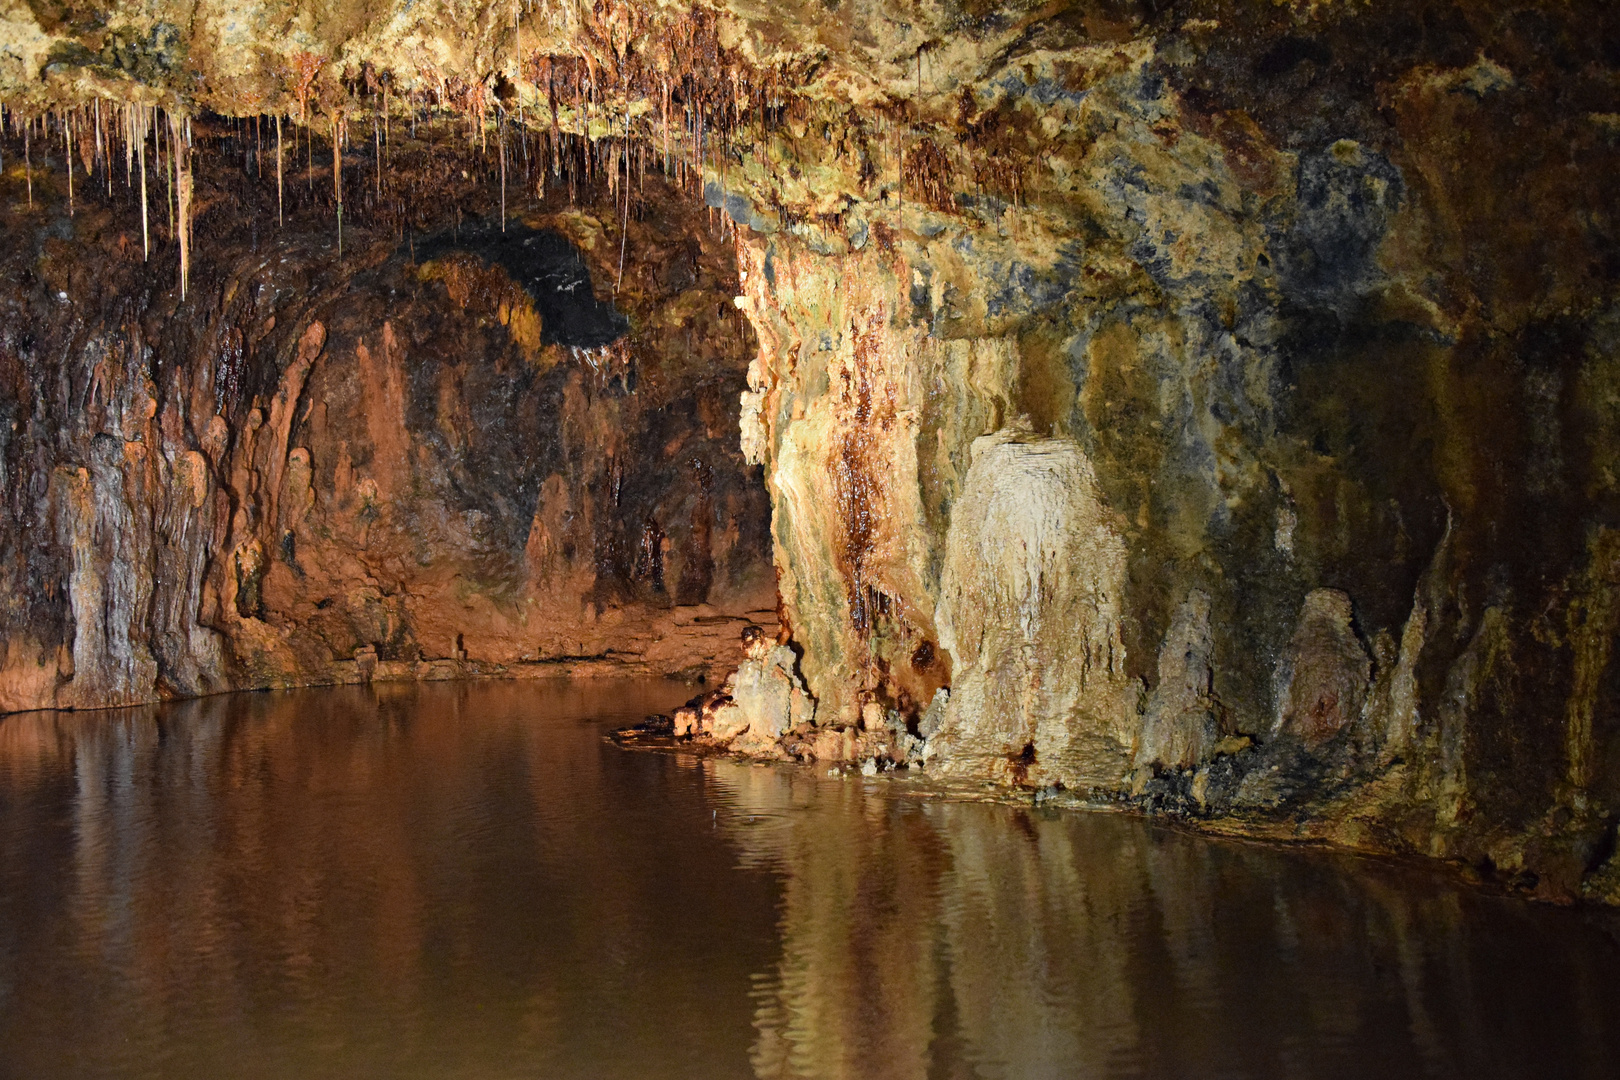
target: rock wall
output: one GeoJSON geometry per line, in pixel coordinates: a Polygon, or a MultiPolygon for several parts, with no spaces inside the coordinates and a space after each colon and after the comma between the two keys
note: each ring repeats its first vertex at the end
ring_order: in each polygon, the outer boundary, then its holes
{"type": "Polygon", "coordinates": [[[752,336],[733,306],[735,262],[699,204],[653,182],[626,226],[610,193],[568,188],[559,176],[528,191],[500,228],[488,191],[449,193],[431,171],[464,165],[486,176],[492,156],[416,141],[397,150],[400,174],[416,169],[424,200],[402,230],[351,205],[342,256],[313,171],[293,174],[294,215],[277,226],[274,182],[232,152],[237,132],[200,127],[193,286],[183,302],[175,290],[174,247],[160,221],[157,256],[147,264],[126,177],[83,179],[70,215],[59,149],[35,147],[32,208],[7,145],[0,286],[0,459],[8,505],[0,533],[0,710],[117,705],[236,689],[391,678],[546,675],[597,669],[699,676],[736,664],[741,626],[775,620],[764,490],[735,447],[737,405],[752,336]]]}
{"type": "MultiPolygon", "coordinates": [[[[1620,688],[1611,659],[1616,495],[1608,462],[1617,443],[1614,194],[1591,180],[1619,162],[1609,115],[1574,106],[1616,83],[1608,26],[1592,12],[1440,19],[1436,6],[1414,27],[1351,14],[1252,17],[1235,10],[1124,44],[1023,57],[960,93],[959,127],[1030,164],[1004,199],[985,193],[968,167],[940,202],[909,167],[925,134],[866,132],[878,175],[838,216],[753,225],[740,239],[744,299],[762,342],[743,407],[743,446],[768,469],[785,615],[822,723],[878,732],[841,745],[951,777],[987,779],[1208,819],[1217,827],[1444,856],[1549,897],[1606,894],[1620,791],[1620,688]]],[[[763,169],[808,171],[792,133],[756,150],[763,169]]],[[[832,149],[819,162],[857,192],[862,158],[832,149]]]]}

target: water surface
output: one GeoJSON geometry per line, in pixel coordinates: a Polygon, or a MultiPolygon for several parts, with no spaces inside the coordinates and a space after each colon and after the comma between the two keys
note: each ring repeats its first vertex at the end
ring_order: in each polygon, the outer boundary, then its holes
{"type": "Polygon", "coordinates": [[[1405,1077],[1613,1077],[1620,1074],[1620,938],[1608,913],[1549,909],[1468,891],[1439,875],[1362,860],[1190,837],[1128,818],[921,799],[895,783],[617,748],[603,730],[677,703],[688,691],[663,681],[381,687],[229,696],[151,709],[0,717],[0,1077],[1405,1077]]]}

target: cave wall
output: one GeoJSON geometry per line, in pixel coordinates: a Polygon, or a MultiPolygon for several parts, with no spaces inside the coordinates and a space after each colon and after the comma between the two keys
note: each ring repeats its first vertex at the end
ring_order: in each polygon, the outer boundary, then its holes
{"type": "MultiPolygon", "coordinates": [[[[784,607],[821,722],[871,727],[869,702],[883,709],[895,760],[922,759],[933,775],[1007,782],[1236,822],[1241,829],[1446,856],[1551,896],[1571,896],[1611,850],[1620,779],[1614,636],[1617,317],[1613,247],[1616,126],[1600,104],[1615,82],[1614,29],[1594,11],[1480,13],[1430,4],[1405,16],[1255,17],[1233,7],[1154,39],[1027,57],[961,96],[959,131],[984,132],[996,153],[1029,155],[1019,190],[985,195],[971,167],[950,173],[951,196],[937,199],[923,134],[872,132],[877,189],[833,219],[757,227],[741,239],[745,302],[763,344],[744,406],[743,446],[768,466],[784,607]]],[[[758,153],[792,175],[805,150],[790,129],[758,153]]],[[[834,149],[820,163],[863,167],[834,149]]]]}
{"type": "MultiPolygon", "coordinates": [[[[484,186],[467,202],[429,175],[408,236],[352,204],[342,256],[316,181],[298,174],[293,219],[277,226],[274,185],[241,146],[242,132],[220,120],[201,132],[192,288],[183,301],[175,290],[173,238],[157,228],[159,256],[146,263],[130,185],[84,180],[69,214],[59,149],[36,147],[33,207],[14,168],[5,174],[0,333],[0,450],[8,506],[0,546],[0,710],[117,705],[226,690],[390,678],[545,675],[596,669],[700,677],[735,663],[739,629],[751,619],[774,621],[765,491],[736,448],[737,401],[752,335],[732,304],[735,259],[699,204],[654,186],[625,230],[613,198],[543,177],[501,230],[484,186]]],[[[491,156],[422,142],[399,148],[394,178],[456,164],[488,174],[491,156]]]]}

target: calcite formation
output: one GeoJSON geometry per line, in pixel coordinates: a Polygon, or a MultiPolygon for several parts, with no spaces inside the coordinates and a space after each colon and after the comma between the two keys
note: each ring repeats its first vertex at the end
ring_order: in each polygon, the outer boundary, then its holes
{"type": "MultiPolygon", "coordinates": [[[[490,579],[584,596],[568,540],[635,429],[639,456],[692,420],[592,392],[601,362],[535,356],[523,290],[481,281],[495,254],[410,256],[411,235],[455,236],[465,210],[486,222],[547,175],[551,202],[524,212],[585,250],[598,294],[629,260],[632,341],[669,350],[685,326],[746,341],[724,409],[699,392],[705,437],[739,455],[728,477],[762,465],[781,630],[686,727],[737,749],[887,767],[1058,798],[1174,813],[1216,829],[1433,855],[1551,899],[1615,899],[1620,732],[1613,640],[1620,623],[1620,387],[1614,172],[1620,161],[1620,20],[1602,3],[925,3],[261,4],[227,9],[13,4],[0,19],[0,98],[7,106],[4,183],[16,328],[0,350],[13,386],[68,386],[57,413],[13,407],[4,452],[15,523],[7,533],[8,687],[164,685],[195,693],[219,625],[244,626],[304,573],[389,627],[399,574],[363,577],[300,530],[329,490],[350,509],[332,537],[372,530],[408,566],[420,535],[436,550],[481,551],[472,520],[392,509],[478,436],[450,376],[412,374],[409,319],[377,307],[362,324],[280,315],[267,361],[235,412],[194,408],[159,441],[171,390],[125,342],[220,321],[179,289],[179,236],[201,267],[241,192],[268,231],[276,183],[245,151],[276,117],[293,133],[293,189],[320,170],[333,195],[299,195],[300,229],[358,230],[304,289],[351,272],[380,298],[405,266],[463,310],[493,310],[515,388],[547,367],[583,455],[524,480],[500,550],[524,550],[524,573],[423,575],[437,595],[482,595],[490,579]],[[127,141],[104,121],[143,110],[195,121],[150,125],[163,179],[157,267],[108,288],[162,308],[151,327],[69,335],[55,295],[79,296],[90,194],[127,141]],[[341,442],[301,410],[337,355],[353,357],[347,401],[384,465],[336,484],[341,442]],[[673,282],[641,234],[701,233],[708,286],[673,282]],[[385,140],[420,125],[437,131],[412,182],[390,177],[385,140]],[[198,189],[169,226],[167,184],[196,169],[198,189]],[[46,508],[62,524],[48,556],[28,553],[46,508]],[[69,148],[89,157],[68,218],[69,148]],[[129,571],[161,548],[172,572],[129,571]]],[[[274,638],[229,632],[244,671],[287,671],[274,638]]],[[[665,508],[639,534],[645,551],[689,550],[665,508]]],[[[130,195],[97,250],[139,248],[130,195]]],[[[234,338],[184,331],[210,365],[234,338]]],[[[112,701],[113,691],[84,688],[56,701],[112,701]]]]}

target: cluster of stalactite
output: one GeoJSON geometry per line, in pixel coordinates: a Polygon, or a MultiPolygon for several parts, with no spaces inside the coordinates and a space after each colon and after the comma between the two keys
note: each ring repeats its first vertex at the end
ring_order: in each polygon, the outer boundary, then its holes
{"type": "MultiPolygon", "coordinates": [[[[179,245],[181,293],[189,280],[193,157],[201,153],[240,158],[243,174],[258,180],[275,178],[277,223],[285,223],[288,183],[302,181],[313,198],[317,173],[330,155],[331,211],[340,254],[346,212],[352,226],[358,194],[369,225],[406,234],[414,218],[413,201],[435,195],[431,174],[412,168],[399,178],[392,173],[393,156],[403,135],[413,159],[463,132],[468,147],[489,165],[505,225],[511,195],[520,190],[543,199],[548,182],[566,186],[571,202],[587,201],[596,188],[606,186],[621,211],[620,232],[640,199],[650,167],[702,200],[704,164],[723,177],[731,125],[716,138],[714,114],[728,109],[686,105],[679,135],[666,130],[657,142],[629,124],[631,109],[610,104],[583,60],[545,58],[551,108],[544,119],[483,93],[415,93],[393,98],[386,79],[362,79],[374,98],[320,109],[310,95],[309,78],[301,79],[286,115],[196,116],[157,107],[102,100],[33,112],[0,108],[13,147],[0,146],[0,168],[8,148],[23,158],[26,203],[32,208],[41,171],[63,170],[69,214],[94,186],[107,199],[135,197],[142,215],[144,251],[149,258],[155,241],[179,245]],[[624,123],[621,135],[604,135],[600,115],[624,123]],[[50,140],[59,152],[47,157],[41,144],[50,140]],[[115,177],[119,154],[125,158],[122,177],[115,177]]],[[[665,92],[665,101],[680,104],[680,92],[665,92]]],[[[311,78],[320,66],[312,63],[304,69],[311,78]]]]}
{"type": "Polygon", "coordinates": [[[191,118],[153,106],[100,101],[30,113],[0,108],[0,125],[22,144],[26,197],[30,207],[34,203],[35,145],[53,141],[59,145],[66,184],[68,213],[74,214],[80,190],[86,195],[104,185],[106,199],[113,199],[117,157],[123,156],[123,185],[127,192],[139,191],[144,259],[151,256],[154,211],[151,204],[160,189],[166,210],[166,236],[180,248],[180,288],[183,296],[188,285],[192,230],[192,166],[193,136],[191,118]],[[75,174],[82,171],[83,179],[76,191],[75,174]]]}
{"type": "MultiPolygon", "coordinates": [[[[761,68],[722,44],[713,13],[701,10],[657,20],[633,4],[597,3],[570,14],[577,21],[568,53],[509,54],[523,38],[513,32],[479,68],[485,75],[440,71],[423,55],[409,74],[366,66],[344,68],[315,53],[293,52],[282,70],[282,100],[261,111],[222,117],[163,91],[167,106],[121,102],[111,98],[6,115],[26,161],[27,197],[32,204],[38,162],[31,143],[48,137],[62,141],[70,207],[77,196],[72,153],[83,158],[85,181],[99,170],[111,184],[111,162],[122,148],[130,185],[146,184],[140,203],[162,198],[165,239],[179,242],[181,290],[190,272],[191,157],[198,152],[241,153],[249,176],[264,178],[273,155],[278,224],[285,221],[286,185],[300,164],[311,196],[318,157],[331,159],[331,225],[341,253],[345,223],[410,232],[413,200],[427,193],[417,173],[394,180],[391,159],[403,135],[414,148],[460,137],[487,163],[491,193],[500,203],[502,228],[519,192],[543,198],[547,184],[567,185],[571,202],[604,184],[616,202],[620,233],[639,205],[648,169],[656,170],[698,201],[708,201],[715,227],[728,232],[727,195],[743,184],[744,162],[758,158],[772,134],[783,130],[821,142],[860,184],[862,198],[891,197],[946,214],[987,195],[1016,203],[1026,165],[995,120],[982,116],[968,88],[937,116],[923,116],[924,51],[916,54],[917,96],[865,109],[806,96],[812,62],[761,68]],[[961,125],[962,136],[940,137],[940,132],[961,125]],[[193,117],[210,131],[193,136],[193,117]],[[345,171],[345,155],[362,168],[345,171]]],[[[748,188],[754,203],[790,224],[807,211],[778,201],[756,183],[748,188]]],[[[511,29],[535,15],[556,19],[548,4],[512,6],[511,29]]]]}

